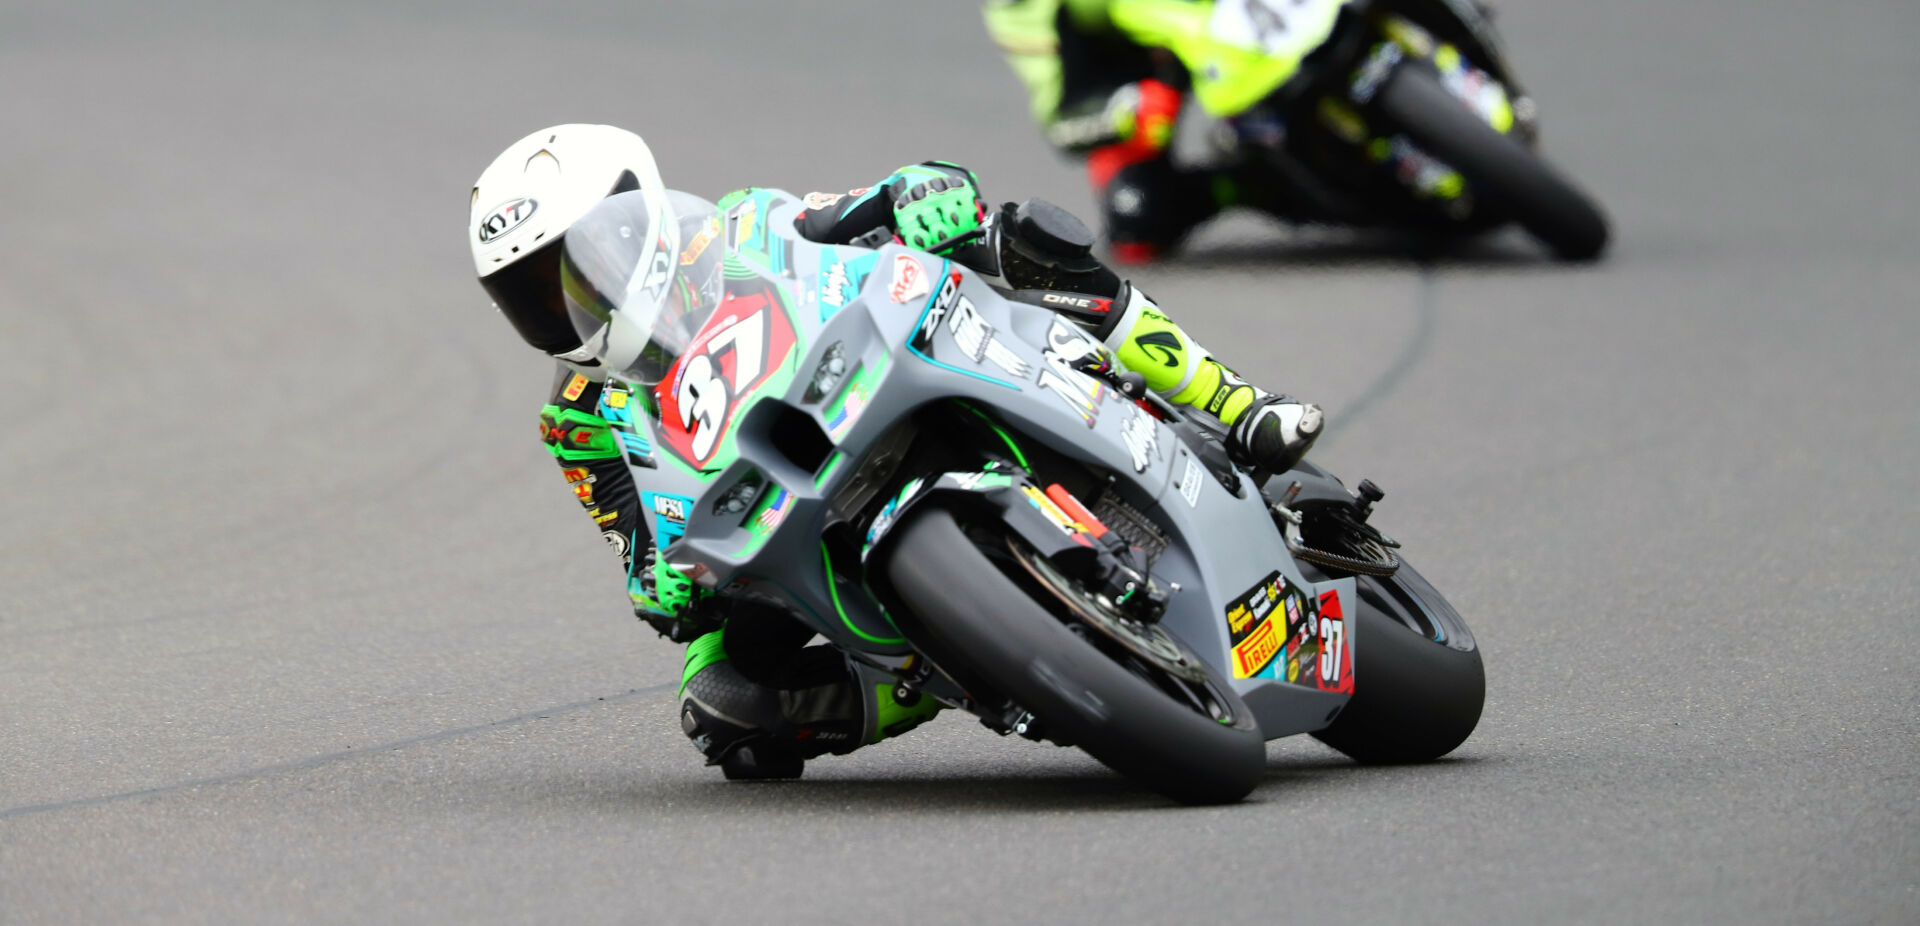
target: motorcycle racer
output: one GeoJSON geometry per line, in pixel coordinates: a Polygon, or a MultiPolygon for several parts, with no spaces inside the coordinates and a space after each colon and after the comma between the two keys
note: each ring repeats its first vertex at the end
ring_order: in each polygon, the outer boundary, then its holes
{"type": "MultiPolygon", "coordinates": [[[[470,203],[469,240],[482,285],[523,338],[557,360],[553,394],[541,415],[541,434],[576,495],[624,563],[634,612],[670,640],[689,643],[681,690],[683,732],[732,778],[797,777],[806,758],[848,751],[912,729],[941,709],[932,699],[895,690],[889,677],[849,661],[829,646],[805,646],[813,634],[774,605],[706,593],[661,559],[630,467],[652,466],[651,448],[633,413],[658,373],[641,349],[679,324],[699,327],[719,290],[721,248],[707,249],[715,229],[701,227],[716,206],[663,187],[650,152],[637,135],[607,126],[562,125],[539,131],[508,147],[476,181],[470,203]],[[609,314],[614,295],[594,293],[574,261],[584,254],[629,261],[650,260],[643,320],[609,314]],[[629,209],[630,241],[568,241],[569,229],[595,207],[629,209]]],[[[1220,422],[1230,457],[1249,468],[1283,471],[1304,455],[1322,428],[1319,408],[1253,388],[1193,341],[1146,296],[1090,256],[1086,229],[1059,208],[1034,202],[990,212],[971,171],[944,161],[903,167],[869,188],[808,195],[794,231],[813,242],[877,246],[895,240],[964,263],[1011,290],[1046,290],[1062,297],[1045,303],[1089,328],[1112,349],[1116,363],[1142,375],[1149,389],[1220,422]],[[985,247],[987,228],[1004,222],[1006,249],[985,247]]],[[[721,199],[723,209],[751,193],[749,189],[721,199]]]]}
{"type": "Polygon", "coordinates": [[[1176,167],[1170,156],[1175,124],[1183,104],[1184,88],[1158,80],[1158,75],[1185,71],[1161,66],[1160,53],[1131,41],[1110,19],[1111,0],[987,0],[983,11],[988,31],[1028,91],[1031,113],[1050,145],[1084,159],[1114,260],[1124,264],[1146,263],[1163,256],[1200,223],[1231,206],[1249,206],[1286,218],[1285,194],[1255,172],[1226,167],[1199,169],[1176,167]]]}

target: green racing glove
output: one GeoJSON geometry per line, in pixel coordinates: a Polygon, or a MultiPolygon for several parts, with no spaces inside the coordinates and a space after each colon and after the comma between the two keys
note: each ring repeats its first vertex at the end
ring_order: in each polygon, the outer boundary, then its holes
{"type": "Polygon", "coordinates": [[[893,209],[896,232],[907,245],[943,256],[981,235],[987,212],[986,204],[980,196],[976,179],[970,171],[943,161],[900,169],[896,174],[904,188],[894,200],[893,209]]]}

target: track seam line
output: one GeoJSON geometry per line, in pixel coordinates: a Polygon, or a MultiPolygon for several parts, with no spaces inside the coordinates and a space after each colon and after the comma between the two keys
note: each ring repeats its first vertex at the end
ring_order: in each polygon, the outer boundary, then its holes
{"type": "Polygon", "coordinates": [[[599,705],[624,701],[673,689],[678,681],[628,691],[624,694],[596,698],[543,709],[503,719],[450,730],[444,730],[374,746],[347,750],[230,773],[132,791],[33,805],[27,805],[0,810],[0,821],[38,814],[99,805],[129,799],[169,794],[206,786],[224,784],[246,779],[307,770],[351,758],[452,739],[474,733],[579,711],[599,705]]]}
{"type": "Polygon", "coordinates": [[[1360,394],[1338,417],[1329,422],[1322,440],[1333,437],[1362,416],[1375,403],[1393,392],[1408,372],[1422,360],[1431,344],[1437,315],[1437,277],[1431,264],[1423,262],[1418,272],[1415,304],[1416,314],[1414,329],[1408,336],[1397,356],[1360,394]]]}

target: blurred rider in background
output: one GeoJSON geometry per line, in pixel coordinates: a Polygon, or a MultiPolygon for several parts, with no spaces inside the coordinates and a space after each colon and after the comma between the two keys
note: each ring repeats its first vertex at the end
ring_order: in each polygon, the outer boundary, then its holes
{"type": "MultiPolygon", "coordinates": [[[[681,692],[683,729],[707,758],[733,778],[796,777],[807,757],[845,753],[912,728],[940,709],[930,697],[902,703],[889,685],[828,646],[807,646],[812,631],[774,606],[707,593],[667,564],[648,525],[636,480],[654,466],[647,385],[608,376],[607,339],[575,327],[592,295],[568,290],[564,262],[568,229],[598,206],[634,210],[632,222],[664,226],[649,232],[686,244],[660,291],[676,308],[656,311],[646,325],[706,317],[694,311],[719,281],[717,248],[707,250],[698,223],[747,194],[740,190],[714,205],[664,187],[649,147],[634,133],[601,125],[559,125],[533,133],[505,149],[476,181],[470,198],[469,242],[481,285],[527,344],[553,357],[557,369],[539,432],[573,491],[625,568],[634,613],[672,641],[689,644],[681,692]]],[[[1219,422],[1229,456],[1244,468],[1284,471],[1304,455],[1322,428],[1318,407],[1255,389],[1210,355],[1141,292],[1086,252],[1092,237],[1059,207],[1035,201],[990,211],[970,170],[942,161],[902,167],[869,188],[807,195],[794,232],[811,241],[876,247],[895,241],[967,264],[1011,292],[1041,290],[1079,295],[1045,302],[1087,328],[1113,350],[1113,358],[1171,401],[1219,422]],[[1002,224],[1003,254],[982,246],[991,222],[1002,224]]],[[[631,377],[639,366],[622,357],[615,362],[631,377]]]]}
{"type": "Polygon", "coordinates": [[[1167,52],[1138,45],[1110,20],[1111,0],[988,0],[983,8],[988,31],[1028,91],[1031,113],[1051,145],[1073,156],[1083,157],[1113,258],[1122,264],[1140,264],[1163,257],[1200,223],[1231,206],[1249,206],[1286,218],[1285,196],[1258,172],[1225,167],[1177,168],[1169,156],[1186,89],[1160,79],[1186,73],[1167,52]]]}

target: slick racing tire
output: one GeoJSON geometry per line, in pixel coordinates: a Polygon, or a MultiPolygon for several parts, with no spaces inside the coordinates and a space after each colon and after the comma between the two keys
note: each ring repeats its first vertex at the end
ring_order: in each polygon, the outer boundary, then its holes
{"type": "Polygon", "coordinates": [[[1463,620],[1425,579],[1405,561],[1393,577],[1357,576],[1359,607],[1353,610],[1354,694],[1332,724],[1312,736],[1358,761],[1373,764],[1424,762],[1439,758],[1462,744],[1476,727],[1484,702],[1485,680],[1480,652],[1463,620]]]}
{"type": "Polygon", "coordinates": [[[1030,711],[1050,738],[1075,744],[1111,768],[1175,800],[1193,805],[1240,801],[1258,784],[1265,770],[1264,740],[1251,713],[1218,674],[1206,669],[1230,722],[1218,721],[1179,701],[1077,634],[994,565],[949,513],[931,507],[897,530],[900,536],[885,569],[894,591],[911,613],[897,616],[910,639],[941,655],[935,661],[964,663],[953,667],[1030,711]]]}
{"type": "Polygon", "coordinates": [[[1395,69],[1378,92],[1373,105],[1421,149],[1454,169],[1464,178],[1478,199],[1499,213],[1511,217],[1565,260],[1594,260],[1606,247],[1609,237],[1608,222],[1596,204],[1532,150],[1492,127],[1442,85],[1436,72],[1425,62],[1409,62],[1395,69]]]}

